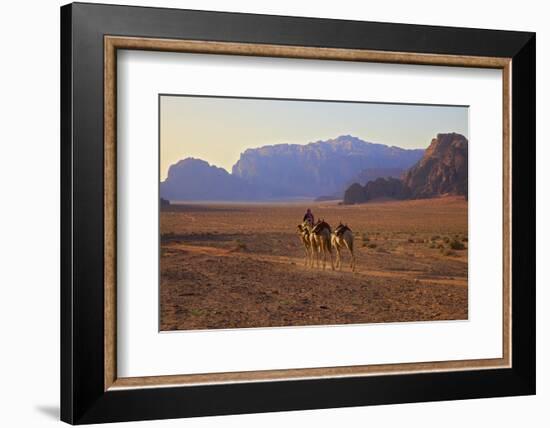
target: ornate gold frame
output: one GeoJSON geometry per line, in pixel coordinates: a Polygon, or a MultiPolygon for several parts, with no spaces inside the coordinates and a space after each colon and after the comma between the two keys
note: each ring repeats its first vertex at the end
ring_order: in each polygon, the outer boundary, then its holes
{"type": "Polygon", "coordinates": [[[503,368],[511,367],[511,208],[511,58],[426,54],[326,48],[202,41],[104,36],[104,244],[104,316],[105,330],[104,345],[105,357],[104,362],[105,368],[104,387],[106,391],[112,389],[245,382],[335,377],[352,377],[373,375],[503,368]],[[116,110],[117,60],[116,51],[122,49],[195,53],[333,60],[469,67],[502,69],[503,82],[503,285],[503,358],[413,363],[257,371],[121,378],[117,377],[116,362],[116,179],[116,110]]]}

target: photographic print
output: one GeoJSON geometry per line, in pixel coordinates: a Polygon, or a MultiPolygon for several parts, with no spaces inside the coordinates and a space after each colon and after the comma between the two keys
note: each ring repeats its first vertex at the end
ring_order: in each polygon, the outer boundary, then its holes
{"type": "Polygon", "coordinates": [[[254,98],[163,94],[159,96],[160,331],[329,325],[450,320],[468,320],[468,106],[254,98]]]}

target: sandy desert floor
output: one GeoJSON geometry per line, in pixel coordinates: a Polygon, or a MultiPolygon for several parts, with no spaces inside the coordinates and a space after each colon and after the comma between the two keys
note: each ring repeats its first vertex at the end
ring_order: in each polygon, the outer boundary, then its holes
{"type": "Polygon", "coordinates": [[[467,202],[458,196],[426,200],[375,202],[361,205],[343,206],[333,202],[296,202],[281,204],[192,203],[165,207],[161,212],[161,300],[160,329],[165,330],[235,328],[467,319],[468,313],[467,260],[467,202]],[[353,274],[349,267],[349,255],[344,253],[344,265],[341,271],[332,271],[329,263],[326,270],[304,267],[304,250],[295,229],[308,206],[318,218],[323,218],[334,226],[341,220],[350,226],[354,234],[357,269],[353,274]]]}

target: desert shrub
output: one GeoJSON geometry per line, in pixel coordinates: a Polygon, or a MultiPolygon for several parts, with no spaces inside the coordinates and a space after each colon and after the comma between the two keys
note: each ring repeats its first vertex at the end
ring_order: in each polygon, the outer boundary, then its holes
{"type": "Polygon", "coordinates": [[[448,243],[450,242],[450,238],[447,236],[446,235],[443,239],[444,243],[448,243]]]}
{"type": "Polygon", "coordinates": [[[363,233],[362,238],[363,242],[369,242],[370,240],[370,239],[366,233],[363,233]]]}
{"type": "Polygon", "coordinates": [[[436,241],[441,238],[440,237],[439,235],[434,235],[431,237],[431,241],[436,241]]]}
{"type": "Polygon", "coordinates": [[[414,239],[410,238],[408,240],[409,243],[414,243],[415,242],[414,239]]]}
{"type": "Polygon", "coordinates": [[[437,248],[441,250],[445,248],[443,244],[439,244],[438,243],[437,248]]]}
{"type": "Polygon", "coordinates": [[[236,242],[236,247],[240,250],[246,250],[247,248],[247,247],[246,243],[245,243],[239,239],[237,239],[236,242]]]}
{"type": "Polygon", "coordinates": [[[451,241],[449,245],[450,248],[454,250],[464,250],[465,248],[464,244],[456,239],[452,241],[451,241]]]}
{"type": "Polygon", "coordinates": [[[377,247],[377,244],[373,243],[371,243],[367,245],[367,247],[373,249],[377,247]]]}
{"type": "Polygon", "coordinates": [[[434,244],[433,242],[429,244],[429,248],[432,248],[433,249],[437,247],[435,243],[434,244]]]}

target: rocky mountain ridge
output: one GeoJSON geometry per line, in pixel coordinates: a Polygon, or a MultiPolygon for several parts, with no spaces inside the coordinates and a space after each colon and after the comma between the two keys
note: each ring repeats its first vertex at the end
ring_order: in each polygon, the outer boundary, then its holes
{"type": "Polygon", "coordinates": [[[327,141],[318,141],[303,145],[295,144],[278,144],[245,150],[232,168],[231,174],[224,170],[199,159],[188,158],[180,161],[170,167],[167,178],[160,185],[161,197],[170,200],[241,200],[245,201],[318,197],[322,195],[343,195],[344,190],[356,179],[362,181],[376,178],[381,174],[391,176],[410,167],[418,161],[424,153],[424,149],[407,149],[368,142],[347,134],[327,141]]]}

